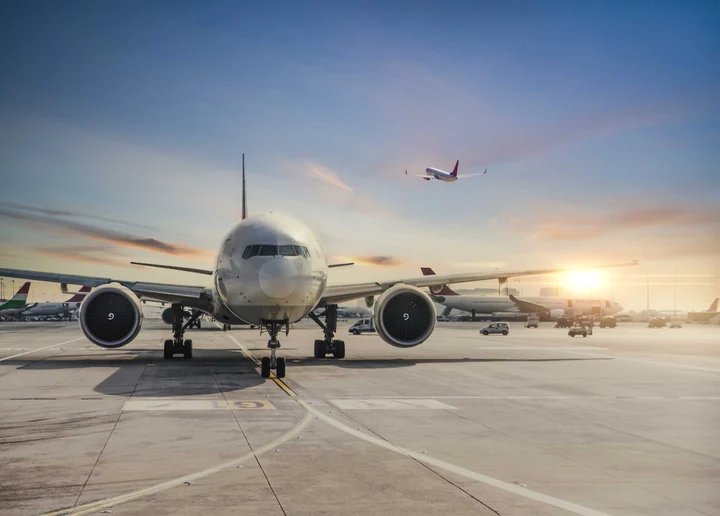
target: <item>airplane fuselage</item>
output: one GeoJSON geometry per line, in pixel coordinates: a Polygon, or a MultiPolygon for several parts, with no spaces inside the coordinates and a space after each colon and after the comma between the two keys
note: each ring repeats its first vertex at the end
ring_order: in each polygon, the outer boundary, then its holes
{"type": "Polygon", "coordinates": [[[425,172],[428,177],[425,179],[429,180],[433,178],[439,180],[447,182],[453,182],[457,180],[457,177],[447,172],[432,167],[428,167],[425,172]]]}
{"type": "Polygon", "coordinates": [[[290,323],[300,320],[316,307],[322,297],[327,281],[327,259],[321,242],[307,226],[292,217],[277,213],[267,213],[246,218],[234,227],[226,236],[217,257],[213,275],[214,317],[220,321],[233,324],[245,323],[261,325],[263,321],[286,321],[290,323]]]}
{"type": "MultiPolygon", "coordinates": [[[[522,297],[521,300],[546,307],[548,311],[555,310],[562,310],[569,315],[592,315],[596,314],[609,315],[620,312],[622,308],[618,303],[609,300],[589,299],[575,299],[552,297],[522,297]]],[[[433,296],[434,300],[449,308],[470,312],[474,310],[476,313],[489,314],[500,312],[521,312],[508,296],[468,296],[458,295],[456,296],[433,296]]]]}
{"type": "Polygon", "coordinates": [[[81,302],[62,302],[58,303],[50,302],[45,303],[38,303],[28,309],[21,312],[20,315],[25,316],[45,316],[49,315],[53,316],[62,315],[60,316],[68,315],[80,308],[81,302]]]}

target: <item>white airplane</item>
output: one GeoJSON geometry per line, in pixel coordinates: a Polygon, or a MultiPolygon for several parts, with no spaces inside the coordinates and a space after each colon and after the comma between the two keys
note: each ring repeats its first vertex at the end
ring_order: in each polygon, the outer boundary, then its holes
{"type": "MultiPolygon", "coordinates": [[[[622,306],[613,300],[589,299],[576,299],[556,297],[525,297],[521,299],[514,296],[494,296],[460,295],[444,284],[430,286],[431,299],[447,308],[479,314],[510,313],[546,313],[553,318],[580,315],[611,315],[622,311],[622,306]]],[[[420,267],[423,275],[431,277],[436,274],[430,267],[420,267]]]]}
{"type": "Polygon", "coordinates": [[[16,314],[22,317],[37,316],[53,316],[68,317],[79,309],[86,295],[91,291],[92,287],[84,286],[65,302],[42,302],[31,305],[16,314]]]}
{"type": "Polygon", "coordinates": [[[0,316],[14,316],[26,309],[33,306],[27,304],[27,299],[31,283],[26,281],[20,288],[13,297],[0,305],[0,316]]]}
{"type": "Polygon", "coordinates": [[[374,307],[374,323],[380,337],[390,345],[405,348],[420,345],[432,334],[436,321],[435,305],[429,296],[419,288],[439,283],[455,283],[559,272],[555,269],[492,273],[479,272],[330,286],[327,282],[329,266],[322,242],[307,226],[293,217],[274,212],[247,217],[244,166],[243,158],[243,187],[242,220],[231,229],[222,242],[212,271],[157,264],[153,266],[210,276],[211,286],[191,286],[13,269],[0,269],[0,276],[31,279],[50,282],[98,287],[85,298],[79,315],[81,329],[90,341],[103,348],[118,348],[131,342],[141,329],[143,317],[141,298],[170,303],[174,313],[173,338],[164,342],[164,357],[169,360],[176,354],[192,358],[192,341],[183,339],[185,331],[203,312],[226,324],[256,324],[269,333],[270,356],[261,358],[261,375],[267,379],[273,368],[277,378],[285,377],[286,365],[283,357],[277,357],[280,331],[289,332],[290,325],[309,315],[322,329],[325,337],[314,342],[314,356],[320,359],[331,353],[336,359],[345,357],[345,342],[335,339],[338,303],[364,298],[368,307],[374,307]],[[187,308],[194,314],[186,322],[182,314],[187,308]],[[320,316],[312,311],[319,307],[326,308],[320,316]]]}
{"type": "Polygon", "coordinates": [[[430,167],[426,168],[426,174],[422,175],[418,174],[408,174],[407,168],[404,174],[416,177],[420,177],[428,181],[432,179],[440,180],[446,182],[453,182],[459,179],[471,177],[479,175],[484,175],[488,172],[486,168],[484,172],[476,174],[466,174],[462,176],[458,176],[459,159],[458,159],[452,172],[447,172],[436,168],[430,167]]]}

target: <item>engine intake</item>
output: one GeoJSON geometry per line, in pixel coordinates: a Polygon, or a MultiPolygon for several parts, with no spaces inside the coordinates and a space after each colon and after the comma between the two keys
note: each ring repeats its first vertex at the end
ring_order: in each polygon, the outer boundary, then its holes
{"type": "Polygon", "coordinates": [[[80,310],[80,327],[88,339],[97,345],[106,348],[117,348],[125,345],[132,341],[140,331],[143,317],[141,305],[136,295],[125,288],[111,287],[104,287],[94,291],[85,298],[80,310]]]}
{"type": "Polygon", "coordinates": [[[416,287],[402,284],[393,287],[384,293],[375,304],[374,317],[374,325],[380,337],[386,342],[397,347],[409,347],[416,346],[424,342],[433,332],[436,321],[436,309],[430,297],[416,287]]]}

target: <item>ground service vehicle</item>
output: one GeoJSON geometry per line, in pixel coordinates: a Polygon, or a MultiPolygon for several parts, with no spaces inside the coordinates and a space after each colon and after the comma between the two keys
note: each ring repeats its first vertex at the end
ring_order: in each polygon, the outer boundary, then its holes
{"type": "Polygon", "coordinates": [[[574,337],[580,335],[587,337],[588,335],[592,335],[592,326],[588,326],[579,324],[574,324],[570,329],[568,333],[569,336],[574,337]]]}
{"type": "Polygon", "coordinates": [[[600,322],[600,327],[603,328],[615,328],[617,325],[616,319],[613,317],[603,317],[600,322]]]}
{"type": "Polygon", "coordinates": [[[555,328],[570,328],[573,324],[573,323],[572,319],[564,317],[561,317],[557,319],[555,328]]]}
{"type": "Polygon", "coordinates": [[[535,314],[532,314],[528,315],[527,320],[525,324],[525,327],[530,328],[538,328],[540,320],[539,315],[535,314]]]}
{"type": "Polygon", "coordinates": [[[649,320],[648,328],[662,328],[666,326],[666,322],[664,318],[658,317],[656,317],[649,320]]]}
{"type": "Polygon", "coordinates": [[[358,321],[349,328],[349,332],[355,335],[359,335],[361,333],[372,332],[376,331],[371,317],[366,319],[362,319],[358,321]]]}

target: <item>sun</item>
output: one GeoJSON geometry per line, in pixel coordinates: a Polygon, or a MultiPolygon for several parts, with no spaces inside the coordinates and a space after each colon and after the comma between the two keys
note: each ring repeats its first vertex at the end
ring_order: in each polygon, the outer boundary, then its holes
{"type": "Polygon", "coordinates": [[[607,282],[607,275],[603,272],[595,270],[579,270],[575,271],[569,271],[562,274],[562,283],[565,288],[572,291],[581,292],[588,292],[595,291],[604,287],[607,282]]]}

